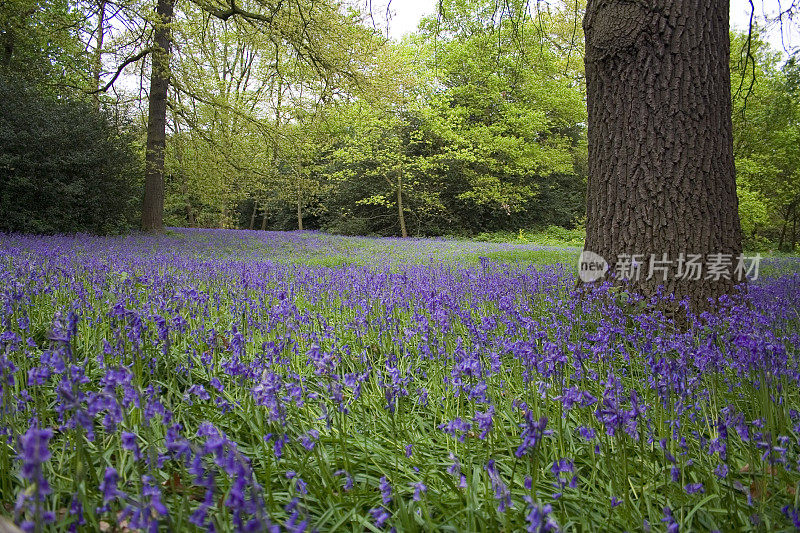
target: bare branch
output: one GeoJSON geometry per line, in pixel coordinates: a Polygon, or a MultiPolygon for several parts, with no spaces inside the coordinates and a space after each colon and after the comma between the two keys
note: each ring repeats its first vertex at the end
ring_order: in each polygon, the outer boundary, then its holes
{"type": "Polygon", "coordinates": [[[739,86],[734,96],[734,99],[739,97],[743,89],[748,63],[750,63],[752,70],[751,80],[747,91],[744,95],[744,99],[742,113],[745,113],[748,99],[753,90],[755,84],[756,74],[756,61],[752,53],[752,44],[754,25],[755,8],[753,0],[749,0],[751,11],[749,21],[749,27],[746,45],[746,49],[745,62],[743,68],[739,86]]]}
{"type": "Polygon", "coordinates": [[[125,67],[143,58],[150,52],[150,48],[146,48],[121,63],[110,81],[103,87],[88,92],[88,94],[95,94],[105,92],[110,88],[111,88],[125,67]]]}

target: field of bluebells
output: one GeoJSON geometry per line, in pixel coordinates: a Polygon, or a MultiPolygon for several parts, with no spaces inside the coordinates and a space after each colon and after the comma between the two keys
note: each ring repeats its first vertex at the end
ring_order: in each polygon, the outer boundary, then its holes
{"type": "Polygon", "coordinates": [[[424,240],[377,240],[299,233],[176,230],[160,237],[0,236],[0,513],[26,530],[148,531],[396,531],[792,530],[800,526],[800,263],[792,259],[771,260],[748,291],[727,301],[720,315],[692,317],[687,330],[618,291],[604,287],[580,296],[573,292],[575,251],[530,246],[424,240]]]}

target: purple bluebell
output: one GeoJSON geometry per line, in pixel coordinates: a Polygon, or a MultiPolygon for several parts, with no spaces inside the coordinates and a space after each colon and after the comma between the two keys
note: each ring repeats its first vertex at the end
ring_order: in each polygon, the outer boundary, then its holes
{"type": "Polygon", "coordinates": [[[485,468],[489,475],[490,480],[494,493],[495,498],[498,503],[498,512],[502,513],[512,506],[511,493],[504,481],[502,479],[497,469],[494,459],[490,459],[485,468]]]}
{"type": "Polygon", "coordinates": [[[388,506],[392,501],[392,488],[386,477],[382,475],[379,486],[382,498],[383,505],[388,506]]]}
{"type": "Polygon", "coordinates": [[[422,497],[422,494],[427,492],[428,488],[424,483],[420,482],[412,482],[411,485],[413,489],[414,487],[413,501],[420,501],[422,497]]]}
{"type": "Polygon", "coordinates": [[[376,527],[380,529],[384,527],[385,523],[388,521],[391,516],[384,507],[378,507],[370,510],[370,513],[372,516],[376,527]]]}
{"type": "Polygon", "coordinates": [[[532,411],[525,411],[524,415],[525,423],[519,426],[523,428],[521,436],[521,443],[515,453],[516,457],[522,457],[528,450],[535,450],[538,445],[544,437],[552,434],[552,431],[546,429],[548,421],[546,416],[540,417],[538,421],[534,419],[532,411]]]}

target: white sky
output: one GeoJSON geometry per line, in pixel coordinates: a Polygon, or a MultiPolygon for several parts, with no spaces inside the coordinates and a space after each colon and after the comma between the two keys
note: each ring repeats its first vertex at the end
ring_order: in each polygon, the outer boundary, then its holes
{"type": "MultiPolygon", "coordinates": [[[[437,0],[391,0],[390,7],[392,14],[389,29],[389,35],[394,38],[398,38],[415,30],[420,19],[425,15],[434,13],[437,5],[437,0]]],[[[739,30],[747,31],[750,13],[750,5],[748,0],[731,0],[731,20],[732,26],[739,30]]],[[[789,5],[791,0],[754,0],[756,20],[764,25],[765,16],[773,16],[778,10],[780,5],[789,5]]],[[[795,24],[793,28],[784,30],[784,42],[787,49],[800,46],[800,28],[795,24]]],[[[769,32],[769,40],[777,50],[783,49],[780,27],[773,25],[769,32]]],[[[377,1],[372,5],[377,7],[377,1]]],[[[380,11],[379,7],[376,11],[380,11]]]]}

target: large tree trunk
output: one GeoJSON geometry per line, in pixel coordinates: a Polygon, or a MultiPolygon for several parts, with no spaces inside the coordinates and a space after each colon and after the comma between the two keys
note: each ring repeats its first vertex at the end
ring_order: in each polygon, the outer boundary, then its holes
{"type": "Polygon", "coordinates": [[[687,298],[702,309],[709,299],[733,291],[734,279],[706,279],[709,254],[728,254],[732,278],[742,249],[733,153],[729,61],[729,0],[589,0],[585,17],[589,160],[586,250],[597,253],[608,261],[610,274],[619,273],[630,254],[642,264],[638,281],[631,278],[631,290],[652,296],[660,284],[678,299],[687,298]],[[685,259],[691,254],[702,254],[703,273],[698,281],[677,276],[681,253],[685,259]],[[664,281],[661,269],[648,281],[649,259],[663,260],[663,253],[671,263],[664,281]]]}
{"type": "Polygon", "coordinates": [[[142,229],[151,232],[163,232],[164,188],[164,153],[166,141],[166,113],[169,82],[169,63],[171,43],[170,29],[169,25],[173,17],[174,0],[158,0],[156,9],[157,21],[154,33],[151,57],[152,64],[148,114],[148,125],[146,147],[146,169],[144,198],[142,208],[142,229]]]}

